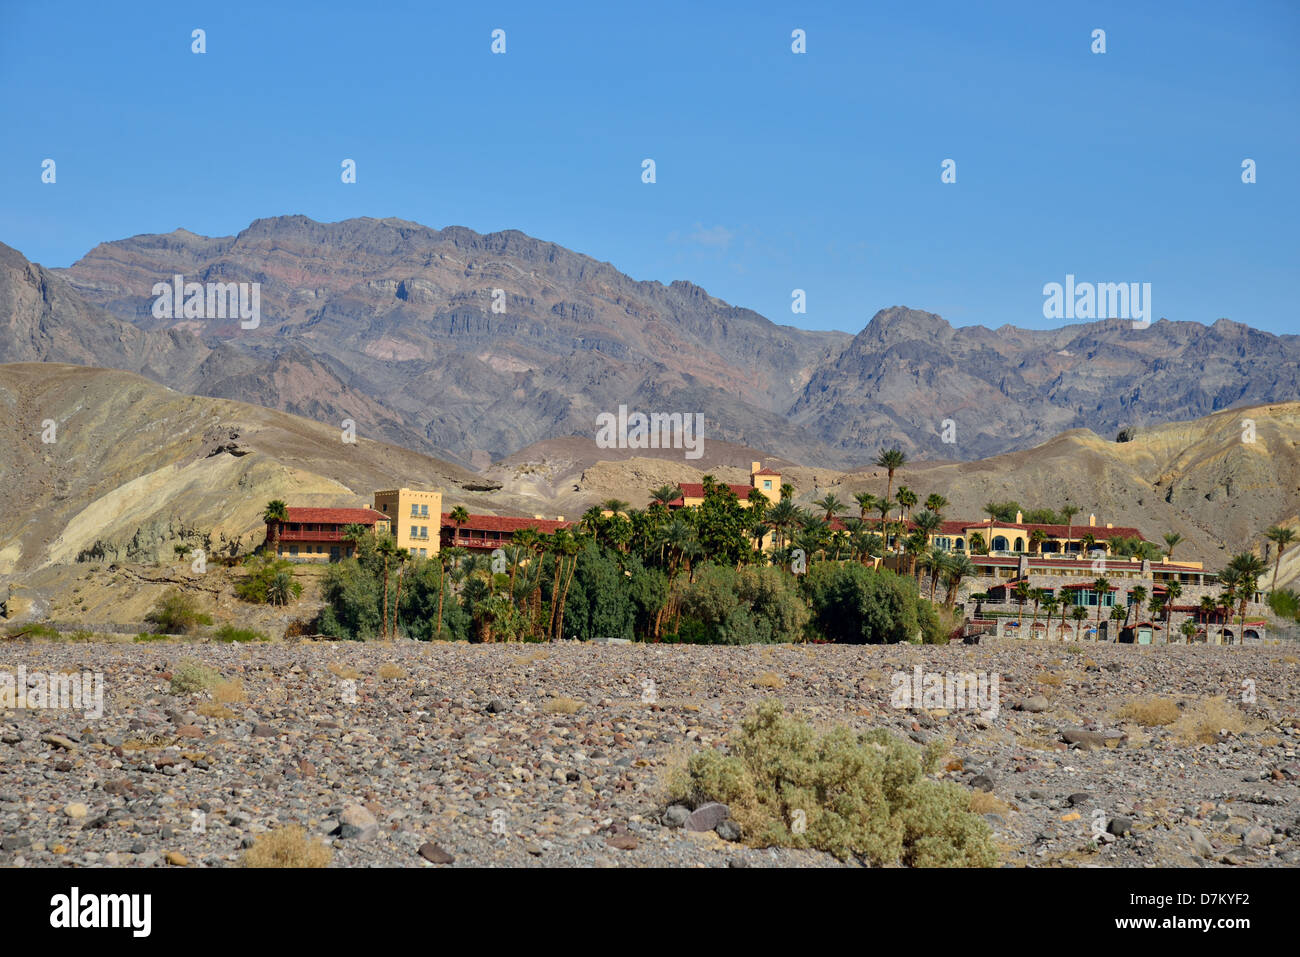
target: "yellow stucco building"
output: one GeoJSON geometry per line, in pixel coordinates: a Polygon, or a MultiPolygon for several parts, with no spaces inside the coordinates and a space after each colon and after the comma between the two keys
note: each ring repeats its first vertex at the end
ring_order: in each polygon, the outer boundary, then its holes
{"type": "Polygon", "coordinates": [[[408,549],[412,555],[427,557],[438,554],[440,547],[440,537],[442,517],[442,491],[401,489],[381,490],[374,493],[374,509],[389,517],[397,547],[408,549]]]}

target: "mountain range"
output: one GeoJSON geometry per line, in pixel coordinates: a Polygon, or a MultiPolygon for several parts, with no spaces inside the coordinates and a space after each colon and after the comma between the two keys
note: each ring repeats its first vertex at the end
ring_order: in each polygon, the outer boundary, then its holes
{"type": "Polygon", "coordinates": [[[1108,437],[1241,406],[1300,398],[1300,335],[1275,336],[1223,318],[1210,326],[1162,319],[1140,329],[1125,321],[1105,320],[1050,330],[953,326],[935,314],[899,306],[879,310],[858,334],[797,329],[723,302],[692,283],[640,282],[594,259],[516,231],[482,234],[457,226],[439,230],[396,219],[356,219],[324,225],[299,215],[257,220],[236,236],[207,238],[184,230],[102,243],[68,269],[45,269],[0,245],[0,320],[8,325],[0,360],[90,363],[136,372],[180,391],[267,406],[339,427],[351,419],[360,434],[481,470],[539,441],[593,435],[597,414],[618,409],[705,414],[705,440],[753,447],[790,460],[848,470],[868,465],[883,445],[898,445],[914,459],[968,461],[1028,448],[1073,428],[1108,437]],[[261,296],[261,324],[246,330],[236,320],[156,318],[152,289],[177,274],[192,282],[258,282],[261,296]]]}

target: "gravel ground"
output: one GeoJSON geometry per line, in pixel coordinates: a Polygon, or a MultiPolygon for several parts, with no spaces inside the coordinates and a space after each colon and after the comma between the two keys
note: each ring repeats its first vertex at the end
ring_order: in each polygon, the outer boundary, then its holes
{"type": "Polygon", "coordinates": [[[993,828],[1003,863],[1012,866],[1283,866],[1300,864],[1300,669],[1295,648],[1079,646],[987,642],[979,646],[755,647],[275,643],[247,646],[172,643],[90,644],[9,642],[0,647],[0,672],[102,672],[106,689],[101,719],[66,710],[0,709],[0,866],[233,866],[258,833],[295,822],[333,847],[332,866],[839,866],[822,852],[750,848],[711,831],[669,826],[661,786],[668,768],[694,749],[721,746],[754,701],[770,695],[813,723],[889,728],[920,743],[939,736],[951,745],[940,774],[969,787],[993,828]],[[891,706],[892,675],[925,671],[996,674],[1000,683],[996,715],[964,708],[909,710],[891,706]],[[1242,715],[1245,728],[1191,743],[1178,726],[1144,727],[1116,717],[1122,703],[1155,694],[1181,699],[1188,715],[1206,698],[1221,695],[1242,715]],[[206,664],[243,688],[220,714],[210,692],[172,694],[170,676],[184,659],[206,664]],[[575,714],[556,713],[559,697],[584,703],[575,714]]]}

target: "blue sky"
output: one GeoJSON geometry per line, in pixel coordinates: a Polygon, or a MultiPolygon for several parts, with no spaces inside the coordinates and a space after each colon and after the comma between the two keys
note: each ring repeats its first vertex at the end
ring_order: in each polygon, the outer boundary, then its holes
{"type": "Polygon", "coordinates": [[[1224,316],[1275,332],[1300,332],[1292,289],[1299,276],[1300,5],[1293,3],[797,3],[309,3],[298,12],[241,2],[82,4],[2,0],[0,17],[0,240],[47,266],[67,266],[100,241],[183,227],[209,235],[233,235],[255,218],[297,212],[325,222],[369,214],[488,231],[515,228],[609,262],[638,279],[690,279],[720,297],[784,323],[857,332],[878,309],[899,303],[936,312],[958,325],[1053,327],[1041,314],[1045,282],[1151,282],[1155,317],[1210,322],[1224,316]],[[791,289],[807,290],[807,314],[791,314],[791,289]],[[357,161],[357,183],[340,183],[342,159],[357,161]],[[1241,183],[1242,159],[1256,160],[1258,183],[1241,183]],[[506,30],[506,54],[490,53],[492,29],[506,30]],[[207,53],[191,54],[192,29],[206,30],[207,53]],[[657,183],[641,183],[642,159],[656,160],[657,183]],[[807,54],[791,53],[793,29],[806,30],[807,54]],[[57,183],[41,183],[43,159],[57,161],[57,183]],[[940,183],[941,163],[956,160],[957,183],[940,183]],[[1095,28],[1106,30],[1106,53],[1090,52],[1095,28]]]}

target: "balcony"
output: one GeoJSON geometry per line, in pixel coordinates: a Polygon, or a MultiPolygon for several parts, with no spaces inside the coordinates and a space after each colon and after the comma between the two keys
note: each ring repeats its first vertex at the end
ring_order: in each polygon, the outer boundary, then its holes
{"type": "Polygon", "coordinates": [[[345,541],[342,530],[337,528],[328,530],[314,531],[281,529],[279,538],[281,542],[341,542],[345,541]]]}

